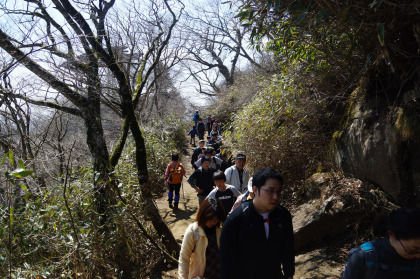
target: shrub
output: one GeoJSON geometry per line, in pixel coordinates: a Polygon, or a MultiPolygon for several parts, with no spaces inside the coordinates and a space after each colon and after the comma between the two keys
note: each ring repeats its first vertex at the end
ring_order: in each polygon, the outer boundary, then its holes
{"type": "Polygon", "coordinates": [[[293,80],[293,76],[285,76],[275,75],[270,79],[266,80],[266,88],[259,92],[248,105],[244,107],[234,116],[230,129],[225,135],[227,144],[238,150],[244,151],[247,155],[249,168],[254,169],[265,167],[272,167],[282,172],[286,181],[286,185],[296,185],[300,183],[318,168],[319,164],[323,161],[328,141],[327,127],[328,122],[324,103],[311,97],[308,91],[304,90],[293,80]]]}

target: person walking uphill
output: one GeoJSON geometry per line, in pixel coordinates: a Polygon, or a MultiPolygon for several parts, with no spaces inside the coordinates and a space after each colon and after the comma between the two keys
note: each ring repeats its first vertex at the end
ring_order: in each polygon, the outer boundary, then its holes
{"type": "Polygon", "coordinates": [[[216,170],[210,167],[210,158],[205,156],[200,159],[202,164],[188,179],[187,182],[196,190],[198,198],[199,205],[201,205],[204,200],[212,190],[214,185],[213,175],[216,170]]]}
{"type": "Polygon", "coordinates": [[[221,279],[253,279],[257,278],[276,279],[293,278],[295,270],[293,228],[291,214],[287,209],[279,205],[280,195],[282,188],[283,180],[280,173],[267,167],[256,172],[252,179],[252,189],[255,196],[253,200],[245,201],[229,215],[223,226],[220,239],[221,273],[221,279]]]}
{"type": "Polygon", "coordinates": [[[199,139],[200,140],[204,139],[205,127],[205,125],[201,119],[198,122],[197,126],[197,130],[199,139]]]}
{"type": "Polygon", "coordinates": [[[204,201],[200,207],[196,216],[196,220],[193,224],[189,225],[185,233],[181,247],[179,260],[178,275],[178,279],[196,279],[200,278],[211,279],[218,279],[220,267],[219,258],[219,241],[221,228],[220,225],[225,219],[225,214],[221,202],[214,198],[209,198],[204,201]]]}
{"type": "Polygon", "coordinates": [[[246,162],[246,157],[243,153],[238,153],[235,158],[235,165],[234,165],[230,167],[225,170],[226,179],[226,183],[235,186],[235,187],[239,192],[243,193],[247,188],[248,183],[249,179],[249,173],[247,169],[245,168],[246,162]]]}
{"type": "Polygon", "coordinates": [[[236,200],[240,194],[239,192],[234,186],[225,184],[225,180],[226,180],[225,174],[221,171],[216,171],[213,176],[213,180],[216,186],[210,193],[207,198],[213,197],[219,199],[223,205],[226,216],[231,210],[236,200]]]}
{"type": "Polygon", "coordinates": [[[189,131],[188,136],[189,134],[191,138],[190,139],[190,144],[193,144],[195,146],[196,144],[195,139],[195,135],[198,134],[198,133],[195,126],[193,126],[193,128],[189,131]]]}
{"type": "Polygon", "coordinates": [[[196,129],[197,127],[198,129],[197,124],[200,119],[199,112],[198,110],[194,113],[193,118],[193,119],[196,129]]]}
{"type": "Polygon", "coordinates": [[[168,197],[169,207],[173,208],[172,207],[172,201],[174,201],[174,210],[177,210],[180,197],[180,190],[183,177],[186,173],[186,172],[183,166],[179,161],[179,156],[176,152],[171,155],[172,162],[168,164],[165,174],[165,179],[168,183],[169,188],[168,193],[168,197]],[[175,198],[173,193],[175,190],[175,198]]]}

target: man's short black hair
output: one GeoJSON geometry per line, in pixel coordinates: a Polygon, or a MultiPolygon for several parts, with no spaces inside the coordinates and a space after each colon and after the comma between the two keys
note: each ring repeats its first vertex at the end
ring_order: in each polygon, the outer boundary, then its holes
{"type": "Polygon", "coordinates": [[[224,173],[225,172],[220,171],[216,171],[213,175],[213,181],[217,181],[221,180],[226,181],[226,177],[224,173]]]}
{"type": "Polygon", "coordinates": [[[207,147],[204,152],[204,154],[212,154],[213,156],[213,153],[214,149],[212,148],[207,147]]]}
{"type": "Polygon", "coordinates": [[[201,163],[204,163],[206,161],[211,162],[211,161],[210,157],[204,156],[201,158],[201,163]]]}
{"type": "Polygon", "coordinates": [[[281,174],[277,171],[271,168],[264,168],[257,171],[252,178],[252,186],[255,186],[260,189],[265,184],[268,179],[274,179],[278,180],[281,186],[283,186],[283,179],[281,174]]]}

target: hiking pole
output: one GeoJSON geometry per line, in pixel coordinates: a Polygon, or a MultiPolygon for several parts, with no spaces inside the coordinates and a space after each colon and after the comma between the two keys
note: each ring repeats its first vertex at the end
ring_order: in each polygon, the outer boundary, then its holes
{"type": "Polygon", "coordinates": [[[184,201],[185,199],[185,195],[183,186],[183,182],[182,181],[181,185],[183,196],[184,201]]]}
{"type": "MultiPolygon", "coordinates": [[[[185,194],[183,186],[183,182],[182,180],[181,186],[183,195],[183,199],[185,200],[185,194]]],[[[183,176],[186,178],[187,178],[185,175],[183,176]]]]}

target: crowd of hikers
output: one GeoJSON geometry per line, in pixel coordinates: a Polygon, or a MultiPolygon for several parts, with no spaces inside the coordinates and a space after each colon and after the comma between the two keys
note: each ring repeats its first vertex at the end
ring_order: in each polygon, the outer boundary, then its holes
{"type": "MultiPolygon", "coordinates": [[[[246,155],[242,152],[237,153],[233,158],[223,147],[220,136],[220,127],[214,117],[207,116],[204,131],[200,130],[200,124],[204,124],[197,111],[193,119],[195,125],[189,133],[192,139],[190,143],[195,145],[195,134],[199,136],[199,146],[194,149],[190,163],[195,170],[187,181],[197,193],[199,208],[194,222],[188,226],[184,235],[179,258],[178,277],[184,279],[250,279],[293,278],[295,270],[293,226],[290,212],[280,204],[283,179],[279,172],[270,168],[264,168],[256,171],[252,177],[246,167],[246,155]],[[209,131],[207,142],[202,138],[205,131],[209,131]]],[[[382,233],[383,238],[367,242],[358,248],[350,250],[348,262],[343,273],[343,279],[358,279],[367,278],[380,279],[397,278],[402,279],[415,278],[420,279],[420,209],[409,209],[401,208],[382,218],[377,222],[376,231],[382,233]]],[[[172,160],[164,174],[169,186],[168,197],[169,206],[178,211],[179,195],[182,179],[186,173],[178,154],[172,154],[172,160]]]]}

